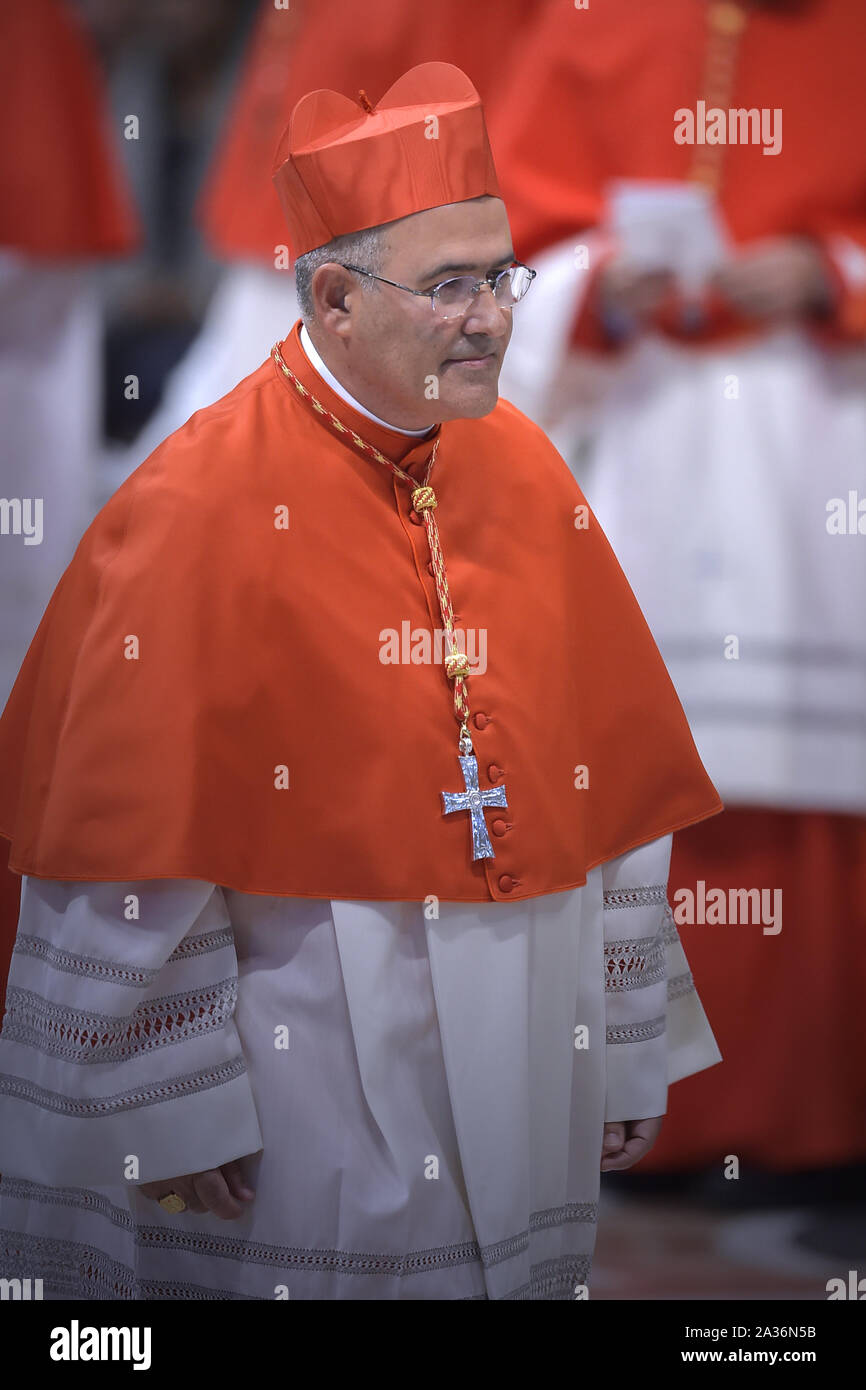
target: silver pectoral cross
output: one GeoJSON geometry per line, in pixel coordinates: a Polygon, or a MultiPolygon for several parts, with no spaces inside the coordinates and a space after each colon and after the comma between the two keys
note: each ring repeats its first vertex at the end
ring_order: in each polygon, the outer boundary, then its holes
{"type": "Polygon", "coordinates": [[[442,792],[444,814],[465,810],[470,812],[473,850],[473,860],[495,857],[484,819],[484,809],[488,807],[507,807],[504,785],[481,791],[479,785],[477,760],[472,750],[471,739],[466,735],[461,737],[459,761],[463,775],[465,791],[456,793],[442,792]]]}

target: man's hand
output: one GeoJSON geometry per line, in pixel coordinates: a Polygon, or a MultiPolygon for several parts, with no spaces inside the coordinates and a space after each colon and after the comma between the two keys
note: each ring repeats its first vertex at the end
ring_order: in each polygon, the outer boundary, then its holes
{"type": "Polygon", "coordinates": [[[630,1168],[649,1152],[659,1135],[663,1116],[624,1122],[607,1122],[604,1126],[601,1171],[618,1171],[630,1168]]]}
{"type": "Polygon", "coordinates": [[[830,278],[818,246],[807,238],[769,238],[740,251],[712,277],[711,284],[732,306],[745,315],[757,319],[783,320],[798,319],[810,314],[826,312],[832,307],[833,293],[830,278]]]}
{"type": "Polygon", "coordinates": [[[147,1197],[157,1201],[172,1192],[176,1193],[187,1202],[187,1210],[199,1213],[209,1211],[225,1220],[236,1219],[243,1214],[244,1206],[253,1200],[255,1192],[243,1182],[240,1160],[234,1160],[218,1168],[180,1177],[139,1185],[139,1190],[147,1197]]]}

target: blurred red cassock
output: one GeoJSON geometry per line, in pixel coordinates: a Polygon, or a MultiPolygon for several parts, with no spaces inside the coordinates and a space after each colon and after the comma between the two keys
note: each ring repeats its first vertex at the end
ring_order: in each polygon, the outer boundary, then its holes
{"type": "Polygon", "coordinates": [[[0,82],[6,117],[0,124],[0,244],[35,257],[68,260],[128,252],[138,244],[139,228],[132,200],[110,140],[101,71],[87,35],[71,7],[61,0],[8,0],[0,9],[0,82]]]}
{"type": "MultiPolygon", "coordinates": [[[[735,809],[675,836],[670,881],[673,887],[742,888],[761,883],[783,890],[785,927],[777,942],[754,924],[682,926],[681,937],[724,1062],[673,1087],[661,1136],[639,1172],[716,1166],[731,1150],[771,1171],[855,1162],[866,1157],[866,1062],[862,1018],[866,968],[866,816],[775,807],[770,797],[762,805],[735,809]]],[[[709,63],[708,10],[717,10],[720,27],[739,24],[733,7],[696,0],[665,0],[665,5],[635,5],[629,0],[593,1],[584,12],[566,4],[548,7],[527,42],[511,81],[511,102],[496,107],[489,128],[518,257],[530,263],[539,253],[604,222],[609,179],[686,180],[699,176],[694,162],[709,152],[674,140],[674,112],[724,88],[729,76],[723,40],[709,63]]],[[[809,236],[824,256],[837,301],[828,317],[808,324],[814,340],[831,349],[866,339],[866,86],[862,74],[866,10],[848,0],[756,0],[747,10],[739,42],[731,107],[782,109],[785,157],[757,157],[754,148],[716,146],[716,193],[732,238],[738,247],[763,237],[809,236]]],[[[710,295],[703,329],[685,328],[675,313],[660,313],[653,326],[673,338],[699,346],[761,334],[762,328],[710,295]]],[[[620,347],[605,333],[594,288],[604,257],[595,258],[569,335],[572,347],[614,354],[620,347]]],[[[732,805],[723,781],[715,779],[728,808],[732,805]]],[[[628,556],[616,551],[628,574],[628,556]]],[[[863,641],[860,616],[854,638],[863,641]]]]}
{"type": "Polygon", "coordinates": [[[862,1002],[866,962],[866,817],[739,808],[674,835],[670,884],[695,891],[699,880],[726,893],[750,885],[771,885],[782,893],[783,923],[779,939],[765,938],[759,925],[684,925],[679,928],[700,995],[724,1059],[721,1065],[678,1083],[670,1093],[670,1110],[657,1145],[637,1171],[673,1169],[720,1162],[729,1151],[774,1171],[827,1166],[863,1159],[866,1122],[866,1072],[862,1002]]]}
{"type": "Polygon", "coordinates": [[[275,247],[286,243],[286,227],[271,177],[274,152],[294,105],[305,93],[323,87],[354,95],[362,87],[373,106],[401,73],[424,61],[446,61],[462,67],[479,91],[487,113],[502,93],[507,61],[539,7],[538,0],[498,0],[493,8],[485,4],[466,5],[463,0],[440,0],[433,6],[414,5],[404,0],[372,0],[360,7],[355,0],[299,0],[287,10],[276,10],[271,0],[264,1],[234,103],[227,118],[222,142],[200,202],[201,223],[214,254],[230,259],[248,258],[273,262],[275,247]]]}

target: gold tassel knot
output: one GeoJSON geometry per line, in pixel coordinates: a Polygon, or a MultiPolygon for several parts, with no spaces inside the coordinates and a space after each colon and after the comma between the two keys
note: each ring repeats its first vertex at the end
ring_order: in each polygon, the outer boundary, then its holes
{"type": "Polygon", "coordinates": [[[460,678],[465,679],[469,677],[470,673],[470,667],[467,655],[458,653],[447,656],[444,663],[446,674],[450,679],[460,678]]]}
{"type": "Polygon", "coordinates": [[[418,513],[428,509],[435,509],[438,505],[434,490],[428,484],[414,489],[411,495],[412,503],[414,510],[418,513]]]}

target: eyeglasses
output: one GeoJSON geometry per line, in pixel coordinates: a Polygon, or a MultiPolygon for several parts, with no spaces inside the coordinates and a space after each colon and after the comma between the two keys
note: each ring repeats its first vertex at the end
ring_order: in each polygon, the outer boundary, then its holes
{"type": "Polygon", "coordinates": [[[397,283],[357,266],[346,264],[342,268],[362,274],[420,297],[429,298],[434,312],[443,319],[453,319],[461,317],[470,309],[479,290],[485,285],[490,289],[497,304],[503,308],[513,307],[526,293],[537,272],[518,262],[500,272],[492,272],[479,281],[470,276],[461,276],[443,281],[429,290],[422,291],[397,283]]]}

